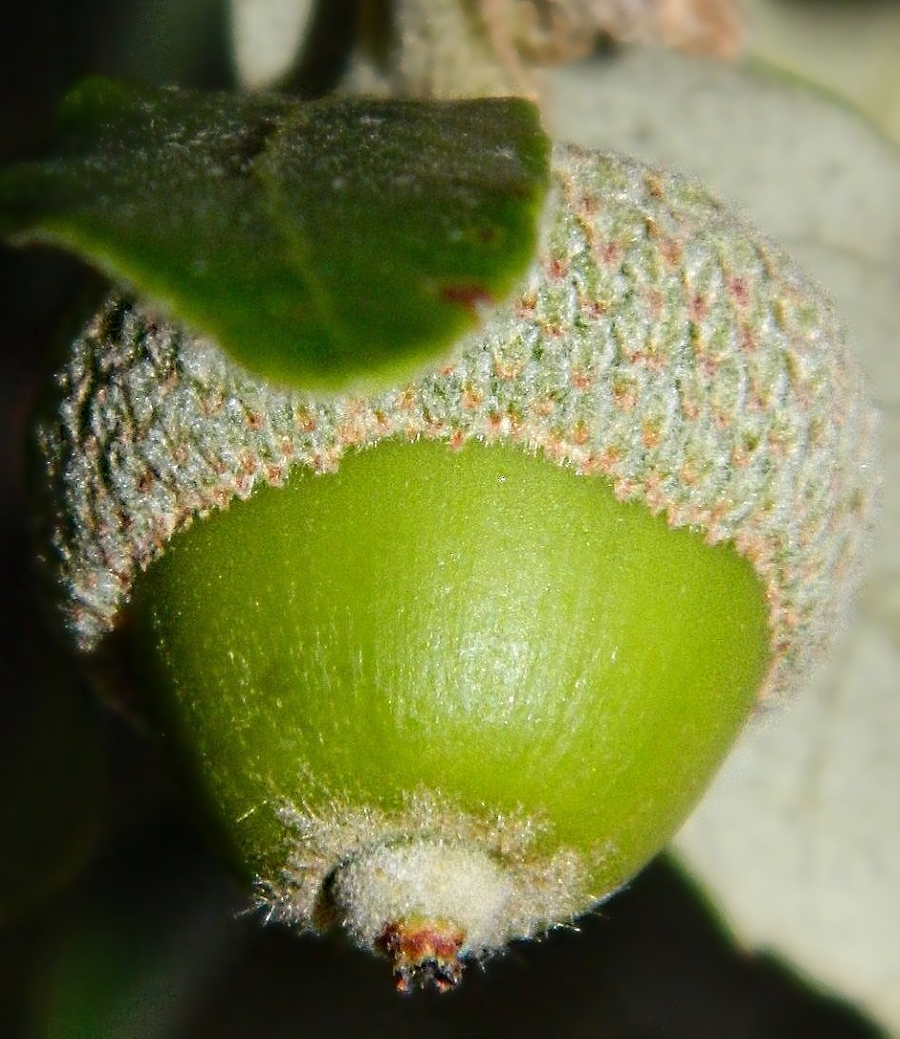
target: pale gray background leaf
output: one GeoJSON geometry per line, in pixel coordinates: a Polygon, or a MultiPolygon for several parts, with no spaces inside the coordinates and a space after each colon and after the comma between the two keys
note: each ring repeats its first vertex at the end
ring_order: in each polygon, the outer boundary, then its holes
{"type": "Polygon", "coordinates": [[[893,140],[900,140],[900,5],[891,0],[740,0],[750,26],[749,46],[754,54],[772,64],[830,89],[851,101],[874,120],[893,140]]]}
{"type": "Polygon", "coordinates": [[[854,112],[815,92],[766,74],[688,61],[673,55],[633,51],[612,62],[592,62],[566,69],[555,78],[555,132],[590,145],[612,148],[697,174],[720,194],[739,201],[754,222],[789,246],[831,292],[855,334],[883,408],[887,472],[883,529],[876,547],[871,579],[855,622],[830,666],[789,707],[753,725],[676,843],[682,858],[707,887],[740,938],[752,946],[773,948],[810,976],[859,1001],[900,1034],[900,602],[900,211],[900,152],[854,112]]]}
{"type": "Polygon", "coordinates": [[[242,85],[249,88],[264,88],[281,75],[296,57],[312,14],[313,0],[230,0],[232,39],[237,74],[242,85]]]}

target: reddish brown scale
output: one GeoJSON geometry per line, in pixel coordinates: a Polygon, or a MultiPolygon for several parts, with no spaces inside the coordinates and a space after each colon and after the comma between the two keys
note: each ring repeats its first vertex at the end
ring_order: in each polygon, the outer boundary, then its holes
{"type": "Polygon", "coordinates": [[[649,290],[646,294],[646,298],[651,315],[654,321],[658,320],[663,311],[665,303],[665,298],[662,292],[658,290],[649,290]]]}
{"type": "Polygon", "coordinates": [[[521,297],[517,303],[515,308],[517,316],[521,318],[528,318],[533,314],[537,306],[537,297],[531,294],[526,294],[521,297]]]}
{"type": "Polygon", "coordinates": [[[461,398],[460,403],[463,410],[470,411],[474,411],[480,406],[485,396],[471,387],[466,387],[461,398]]]}
{"type": "Polygon", "coordinates": [[[746,280],[742,277],[733,277],[728,280],[726,287],[729,296],[737,306],[742,308],[746,306],[749,300],[749,290],[746,280]]]}
{"type": "Polygon", "coordinates": [[[664,198],[664,186],[661,177],[655,172],[649,172],[645,178],[645,185],[652,198],[659,199],[664,198]]]}
{"type": "Polygon", "coordinates": [[[556,258],[549,263],[548,276],[551,281],[560,281],[566,278],[569,272],[569,268],[567,264],[560,259],[556,258]]]}
{"type": "Polygon", "coordinates": [[[595,252],[599,260],[604,266],[612,268],[619,268],[623,254],[622,246],[618,242],[608,241],[600,244],[595,252]]]}
{"type": "Polygon", "coordinates": [[[683,248],[680,242],[673,238],[666,236],[661,236],[659,243],[660,252],[665,263],[671,268],[676,268],[681,265],[683,253],[683,248]]]}
{"type": "Polygon", "coordinates": [[[696,324],[701,324],[708,314],[709,306],[708,300],[704,295],[697,293],[690,298],[688,312],[688,317],[690,321],[696,324]]]}
{"type": "Polygon", "coordinates": [[[294,421],[298,430],[305,433],[311,433],[315,431],[317,427],[317,422],[315,417],[306,407],[300,406],[295,409],[294,416],[294,421]]]}

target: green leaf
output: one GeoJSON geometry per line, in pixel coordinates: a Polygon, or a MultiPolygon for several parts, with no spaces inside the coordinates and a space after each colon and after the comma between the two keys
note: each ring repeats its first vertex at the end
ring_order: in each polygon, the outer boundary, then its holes
{"type": "Polygon", "coordinates": [[[45,241],[73,249],[201,333],[211,335],[246,368],[280,383],[336,389],[361,378],[397,378],[440,356],[457,338],[477,324],[481,306],[502,300],[528,268],[536,243],[538,218],[548,181],[549,144],[532,103],[515,98],[438,102],[331,99],[310,103],[264,94],[206,94],[173,89],[138,89],[90,79],[68,96],[60,117],[60,158],[0,170],[0,232],[19,241],[45,241]]]}

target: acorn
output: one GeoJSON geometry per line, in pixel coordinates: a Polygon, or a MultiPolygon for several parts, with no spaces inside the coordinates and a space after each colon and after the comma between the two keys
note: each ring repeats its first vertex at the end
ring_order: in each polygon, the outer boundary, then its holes
{"type": "Polygon", "coordinates": [[[401,990],[429,982],[444,990],[458,982],[463,965],[576,918],[611,895],[664,846],[704,789],[750,713],[796,689],[839,633],[861,578],[878,495],[877,423],[861,370],[827,298],[786,254],[690,179],[615,156],[555,144],[537,255],[520,289],[457,344],[453,357],[409,382],[368,393],[317,395],[272,385],[239,367],[215,344],[125,295],[112,296],[77,338],[59,378],[62,404],[39,434],[58,509],[53,541],[67,624],[86,654],[119,628],[159,706],[160,734],[188,763],[267,917],[317,931],[340,925],[358,945],[390,955],[401,990]]]}

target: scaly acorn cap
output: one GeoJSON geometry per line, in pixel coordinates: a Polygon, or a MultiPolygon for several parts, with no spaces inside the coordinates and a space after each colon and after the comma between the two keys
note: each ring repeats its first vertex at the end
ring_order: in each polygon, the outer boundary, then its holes
{"type": "Polygon", "coordinates": [[[760,700],[788,691],[815,664],[843,625],[860,580],[877,504],[879,475],[877,420],[862,372],[829,300],[784,252],[690,179],[622,158],[557,144],[539,254],[518,294],[461,343],[454,360],[406,385],[368,396],[315,397],[268,386],[231,362],[213,342],[157,318],[139,303],[112,296],[78,337],[58,378],[63,404],[38,434],[59,505],[53,534],[68,623],[80,648],[89,652],[114,625],[138,574],[163,552],[169,537],[203,514],[249,496],[261,484],[280,485],[296,467],[333,472],[347,450],[369,448],[388,438],[437,439],[457,448],[469,440],[512,443],[586,475],[607,478],[620,499],[641,501],[675,527],[699,528],[709,543],[730,542],[754,567],[767,593],[772,656],[760,700]]]}

